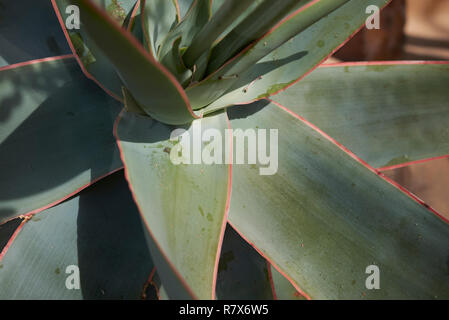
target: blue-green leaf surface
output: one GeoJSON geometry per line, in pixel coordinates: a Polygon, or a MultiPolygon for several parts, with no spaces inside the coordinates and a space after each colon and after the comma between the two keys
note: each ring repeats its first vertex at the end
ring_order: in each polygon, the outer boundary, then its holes
{"type": "MultiPolygon", "coordinates": [[[[180,127],[168,126],[147,117],[123,111],[116,129],[116,134],[124,163],[129,184],[150,234],[149,240],[154,240],[155,245],[149,246],[163,284],[170,298],[175,299],[197,298],[210,299],[215,296],[215,279],[218,261],[219,248],[225,226],[230,184],[230,166],[226,164],[206,164],[201,162],[197,163],[196,157],[211,151],[215,143],[206,143],[199,140],[207,129],[216,130],[221,133],[228,127],[226,114],[222,113],[194,121],[191,125],[180,127]],[[187,130],[182,138],[191,141],[192,150],[185,145],[178,142],[180,132],[173,132],[176,128],[187,130]],[[183,150],[180,158],[183,162],[190,160],[190,164],[173,162],[170,157],[183,150]],[[170,140],[172,133],[177,137],[170,140]]],[[[214,142],[224,145],[224,134],[214,142]]]]}
{"type": "Polygon", "coordinates": [[[232,129],[246,129],[253,128],[278,130],[278,143],[269,144],[277,147],[278,171],[273,175],[260,176],[258,168],[262,165],[233,165],[233,189],[229,220],[243,235],[312,299],[436,299],[447,299],[449,295],[448,261],[449,253],[449,224],[426,207],[391,184],[294,114],[274,104],[262,101],[253,105],[228,109],[232,129]],[[380,290],[368,290],[365,284],[370,274],[366,269],[373,264],[380,269],[380,290]]]}
{"type": "Polygon", "coordinates": [[[273,97],[274,101],[281,103],[317,126],[374,167],[382,167],[449,154],[449,91],[446,86],[449,81],[449,64],[436,62],[427,64],[413,63],[393,64],[389,63],[357,64],[318,68],[309,76],[282,93],[273,97]]]}
{"type": "Polygon", "coordinates": [[[0,299],[140,299],[143,287],[152,269],[153,265],[145,240],[144,232],[138,211],[133,201],[122,171],[109,177],[82,192],[78,196],[35,215],[23,225],[0,263],[0,299]],[[79,288],[72,286],[79,283],[79,288]],[[75,277],[79,275],[79,282],[75,277]]]}
{"type": "Polygon", "coordinates": [[[82,74],[76,61],[72,58],[58,59],[0,70],[0,169],[0,222],[41,209],[63,199],[89,184],[93,181],[118,169],[122,166],[119,155],[112,132],[114,122],[121,107],[119,103],[106,94],[82,74]]]}
{"type": "Polygon", "coordinates": [[[70,53],[70,49],[59,26],[57,18],[53,11],[49,1],[22,0],[16,0],[12,1],[0,1],[0,67],[36,59],[62,55],[70,53]],[[40,22],[45,21],[45,23],[40,22]]]}

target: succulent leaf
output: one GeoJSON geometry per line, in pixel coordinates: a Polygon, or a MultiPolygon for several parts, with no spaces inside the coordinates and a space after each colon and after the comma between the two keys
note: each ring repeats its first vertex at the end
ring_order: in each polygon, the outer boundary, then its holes
{"type": "MultiPolygon", "coordinates": [[[[96,43],[85,31],[83,27],[79,29],[67,29],[66,22],[71,13],[66,11],[67,7],[73,4],[77,5],[75,0],[52,0],[53,7],[59,21],[61,28],[66,36],[67,41],[71,47],[74,54],[78,55],[80,65],[87,77],[94,80],[107,92],[120,101],[122,99],[121,92],[122,82],[114,67],[96,43]]],[[[123,20],[120,16],[124,13],[132,12],[133,8],[137,0],[125,0],[120,2],[109,0],[105,1],[95,0],[96,5],[101,6],[105,11],[109,15],[118,22],[123,20]]],[[[81,8],[80,10],[80,17],[84,16],[81,8]]]]}
{"type": "MultiPolygon", "coordinates": [[[[285,89],[306,75],[327,57],[357,30],[365,22],[366,16],[364,12],[366,6],[374,3],[369,0],[355,0],[331,2],[331,1],[312,1],[310,5],[299,8],[273,30],[253,46],[249,47],[236,58],[215,73],[198,84],[194,84],[186,90],[194,110],[209,105],[201,112],[206,113],[234,104],[246,103],[273,95],[285,89]],[[319,17],[324,18],[316,21],[319,17]],[[290,37],[298,32],[296,36],[290,37]],[[311,22],[312,26],[307,27],[311,22]]],[[[381,7],[386,4],[389,0],[377,0],[373,2],[381,7]]]]}
{"type": "Polygon", "coordinates": [[[212,128],[222,131],[228,127],[226,114],[222,113],[194,121],[191,125],[179,128],[166,125],[151,119],[134,113],[122,112],[115,131],[124,163],[128,182],[150,234],[155,243],[150,249],[163,284],[170,298],[197,298],[210,299],[215,296],[215,278],[222,235],[225,228],[230,187],[230,164],[195,164],[195,150],[189,158],[188,147],[170,139],[174,129],[186,129],[193,141],[190,145],[194,148],[205,149],[206,143],[202,141],[201,146],[195,146],[205,129],[212,128]],[[182,146],[181,160],[185,163],[173,164],[171,157],[178,154],[182,146]],[[190,161],[191,165],[185,164],[190,161]]]}
{"type": "Polygon", "coordinates": [[[273,286],[276,296],[276,300],[305,300],[306,298],[278,271],[271,265],[269,265],[273,286]]]}
{"type": "Polygon", "coordinates": [[[0,9],[0,36],[1,40],[0,67],[14,64],[36,59],[46,58],[50,56],[56,56],[70,54],[70,49],[60,29],[58,21],[51,7],[51,3],[47,1],[22,0],[20,1],[2,1],[0,9]],[[32,10],[26,10],[23,8],[32,8],[32,10]],[[41,21],[47,22],[41,25],[41,21]],[[39,28],[35,27],[39,24],[39,28]]]}
{"type": "Polygon", "coordinates": [[[83,26],[114,65],[125,86],[146,113],[157,120],[170,124],[182,124],[190,122],[196,117],[191,110],[188,99],[175,77],[153,58],[136,40],[104,14],[100,9],[86,0],[78,0],[78,4],[83,12],[81,19],[83,26]]]}
{"type": "Polygon", "coordinates": [[[272,261],[299,287],[312,299],[388,299],[449,298],[449,287],[447,281],[447,262],[449,235],[449,224],[411,194],[407,194],[381,177],[378,173],[293,112],[272,103],[262,101],[248,106],[228,109],[232,128],[278,128],[278,158],[282,163],[275,175],[262,177],[249,165],[233,166],[233,194],[229,215],[229,222],[267,258],[272,261]],[[365,271],[372,264],[380,269],[382,282],[380,290],[367,290],[365,284],[368,276],[365,271]],[[251,198],[246,194],[251,189],[251,198]]]}
{"type": "Polygon", "coordinates": [[[258,40],[265,34],[278,22],[283,18],[294,8],[299,4],[303,5],[312,0],[279,0],[275,1],[269,0],[265,0],[257,6],[255,10],[223,38],[212,50],[207,72],[208,75],[212,73],[251,43],[258,40]]]}
{"type": "MultiPolygon", "coordinates": [[[[177,9],[178,11],[178,22],[180,22],[184,17],[188,11],[192,4],[194,0],[175,0],[177,9]]],[[[215,0],[210,1],[213,3],[215,0]]]]}
{"type": "Polygon", "coordinates": [[[306,78],[294,85],[289,89],[272,98],[317,126],[371,165],[378,168],[428,158],[449,154],[449,115],[447,103],[449,96],[447,85],[449,81],[449,63],[431,62],[426,64],[409,62],[401,63],[363,63],[345,64],[327,67],[323,64],[306,78]]]}
{"type": "Polygon", "coordinates": [[[122,171],[105,179],[71,199],[35,215],[21,225],[16,237],[0,261],[0,299],[129,299],[139,299],[144,284],[154,266],[147,248],[142,224],[122,171]],[[79,290],[74,288],[79,283],[79,290]]]}
{"type": "Polygon", "coordinates": [[[0,222],[22,215],[37,211],[61,201],[100,178],[122,167],[112,132],[114,121],[121,108],[120,104],[106,94],[93,83],[85,78],[75,60],[70,55],[4,68],[0,72],[0,105],[0,167],[8,170],[0,170],[0,222]]]}
{"type": "Polygon", "coordinates": [[[174,50],[178,51],[178,49],[174,48],[173,44],[176,39],[181,38],[179,45],[180,48],[185,48],[190,46],[193,39],[209,20],[210,16],[210,0],[195,0],[184,17],[182,19],[169,33],[164,40],[158,53],[159,60],[162,60],[174,50]]]}
{"type": "Polygon", "coordinates": [[[239,16],[254,3],[254,0],[231,0],[225,2],[219,9],[209,22],[203,27],[201,31],[197,33],[191,42],[183,57],[185,63],[188,68],[192,68],[197,60],[206,52],[208,52],[212,47],[213,43],[217,40],[219,36],[225,32],[228,27],[232,25],[239,16]]]}
{"type": "Polygon", "coordinates": [[[178,24],[178,13],[176,3],[174,0],[141,0],[141,5],[143,10],[144,24],[144,31],[150,42],[150,50],[155,58],[159,56],[158,52],[164,40],[172,28],[178,24]]]}

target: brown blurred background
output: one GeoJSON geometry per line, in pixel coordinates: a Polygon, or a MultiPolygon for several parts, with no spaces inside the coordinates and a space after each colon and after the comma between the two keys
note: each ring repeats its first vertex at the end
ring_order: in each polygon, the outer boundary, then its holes
{"type": "MultiPolygon", "coordinates": [[[[383,10],[380,15],[380,30],[363,29],[331,58],[328,62],[345,61],[401,60],[449,60],[449,0],[393,0],[390,5],[383,10]]],[[[384,171],[386,175],[399,183],[415,194],[443,215],[449,219],[449,158],[445,158],[411,165],[397,169],[384,171]]]]}
{"type": "Polygon", "coordinates": [[[449,0],[394,0],[380,13],[380,30],[374,30],[362,29],[358,34],[336,53],[334,57],[345,61],[365,60],[449,60],[449,0]]]}

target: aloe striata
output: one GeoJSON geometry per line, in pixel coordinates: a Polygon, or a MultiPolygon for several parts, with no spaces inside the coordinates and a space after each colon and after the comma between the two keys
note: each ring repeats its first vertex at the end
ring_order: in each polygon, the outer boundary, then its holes
{"type": "Polygon", "coordinates": [[[50,5],[23,0],[4,3],[10,27],[0,26],[2,37],[0,84],[0,228],[20,223],[14,232],[0,232],[4,247],[0,254],[0,299],[158,298],[163,299],[381,299],[449,298],[449,221],[410,192],[382,175],[382,168],[449,154],[449,90],[449,62],[389,62],[321,64],[365,24],[367,6],[385,7],[389,0],[52,0],[50,5]],[[368,288],[370,265],[379,268],[380,288],[368,288]],[[80,27],[68,26],[76,20],[79,9],[80,27]],[[17,10],[17,3],[31,7],[17,10]]]}

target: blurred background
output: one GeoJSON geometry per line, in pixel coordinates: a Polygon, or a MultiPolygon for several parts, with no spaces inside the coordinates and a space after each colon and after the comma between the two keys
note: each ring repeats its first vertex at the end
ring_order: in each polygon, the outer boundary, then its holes
{"type": "MultiPolygon", "coordinates": [[[[393,0],[390,5],[383,10],[380,15],[380,30],[363,29],[334,55],[326,62],[351,61],[393,60],[449,60],[449,0],[393,0]]],[[[384,171],[385,175],[398,182],[423,200],[439,212],[449,219],[449,149],[448,156],[426,162],[412,164],[399,168],[384,171]]]]}
{"type": "Polygon", "coordinates": [[[394,0],[380,13],[380,30],[373,30],[363,29],[351,40],[335,54],[334,58],[347,61],[364,60],[449,60],[449,0],[394,0]]]}

